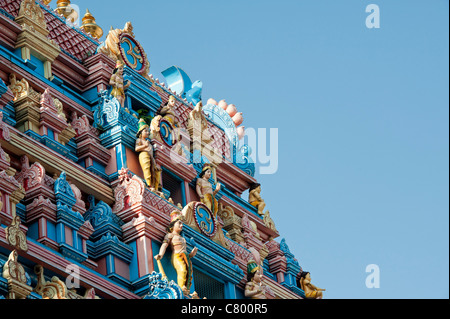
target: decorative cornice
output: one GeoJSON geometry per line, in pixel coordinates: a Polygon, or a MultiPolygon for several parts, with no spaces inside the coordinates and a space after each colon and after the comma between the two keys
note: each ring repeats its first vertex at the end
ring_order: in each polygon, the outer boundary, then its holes
{"type": "Polygon", "coordinates": [[[95,198],[90,194],[88,198],[90,208],[86,212],[84,216],[85,220],[90,222],[95,230],[92,236],[92,240],[95,241],[100,238],[107,233],[111,233],[116,236],[122,239],[122,230],[121,228],[124,223],[117,215],[113,213],[111,207],[102,201],[100,201],[95,205],[95,198]]]}
{"type": "Polygon", "coordinates": [[[94,174],[86,170],[58,154],[50,150],[41,144],[37,142],[13,128],[11,128],[11,141],[1,145],[7,150],[12,149],[18,156],[26,154],[31,158],[40,163],[51,174],[58,174],[62,171],[65,171],[71,177],[71,181],[79,187],[79,189],[85,193],[91,194],[98,199],[103,201],[108,204],[112,204],[114,201],[113,193],[109,184],[94,174]]]}

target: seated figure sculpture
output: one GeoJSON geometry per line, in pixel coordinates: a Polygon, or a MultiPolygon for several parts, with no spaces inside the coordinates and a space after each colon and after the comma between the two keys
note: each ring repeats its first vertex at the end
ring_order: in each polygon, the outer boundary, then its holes
{"type": "Polygon", "coordinates": [[[250,204],[258,209],[258,214],[262,216],[264,216],[264,212],[263,212],[266,205],[260,194],[261,190],[261,186],[259,183],[255,183],[250,187],[249,194],[249,202],[250,204]]]}
{"type": "Polygon", "coordinates": [[[156,113],[161,116],[169,122],[172,126],[177,127],[178,127],[178,120],[175,111],[176,98],[174,96],[170,96],[167,104],[159,109],[156,113]]]}
{"type": "Polygon", "coordinates": [[[302,272],[301,276],[300,277],[300,287],[305,293],[305,295],[307,299],[323,299],[323,292],[327,290],[323,289],[322,289],[315,286],[311,283],[311,277],[309,272],[302,272]]]}

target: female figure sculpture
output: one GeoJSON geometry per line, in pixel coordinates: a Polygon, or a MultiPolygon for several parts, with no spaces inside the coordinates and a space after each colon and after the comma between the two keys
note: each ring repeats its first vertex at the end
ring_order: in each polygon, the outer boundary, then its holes
{"type": "Polygon", "coordinates": [[[171,215],[171,222],[167,228],[168,233],[165,237],[159,253],[155,258],[158,261],[162,259],[168,247],[170,246],[172,250],[172,256],[171,261],[177,273],[177,283],[183,291],[185,295],[189,294],[192,282],[193,269],[191,259],[194,258],[198,250],[195,246],[189,255],[187,252],[187,246],[185,238],[180,235],[183,229],[183,223],[182,219],[183,217],[178,211],[174,211],[171,215]]]}
{"type": "Polygon", "coordinates": [[[214,191],[209,181],[210,177],[211,179],[212,170],[211,166],[205,165],[197,180],[196,187],[196,191],[202,203],[206,205],[210,210],[216,218],[218,211],[218,202],[215,197],[221,188],[221,184],[218,183],[214,191]]]}
{"type": "Polygon", "coordinates": [[[149,139],[150,134],[149,127],[143,119],[141,119],[138,124],[139,126],[137,136],[135,151],[140,153],[139,156],[139,160],[144,176],[145,181],[152,191],[160,191],[161,169],[157,164],[154,157],[153,147],[149,139]]]}
{"type": "Polygon", "coordinates": [[[247,283],[245,287],[245,297],[253,299],[267,299],[265,295],[265,287],[262,283],[262,278],[260,266],[258,266],[256,262],[250,261],[247,266],[247,283]]]}
{"type": "Polygon", "coordinates": [[[305,293],[306,298],[309,299],[322,299],[323,297],[323,293],[321,293],[327,290],[323,289],[322,289],[315,286],[311,283],[311,277],[309,272],[302,272],[301,276],[300,277],[300,287],[305,293]]]}

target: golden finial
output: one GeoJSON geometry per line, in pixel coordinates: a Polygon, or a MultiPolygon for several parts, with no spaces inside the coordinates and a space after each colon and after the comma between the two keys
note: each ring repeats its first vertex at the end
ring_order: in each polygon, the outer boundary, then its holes
{"type": "Polygon", "coordinates": [[[52,0],[41,0],[45,5],[49,5],[52,0]]]}
{"type": "Polygon", "coordinates": [[[59,14],[62,15],[68,20],[73,23],[74,23],[74,21],[78,19],[78,13],[70,6],[71,2],[70,0],[58,0],[57,3],[57,7],[55,11],[59,14]]]}
{"type": "Polygon", "coordinates": [[[103,36],[103,31],[101,27],[97,25],[94,16],[90,13],[88,9],[87,9],[85,14],[82,20],[82,25],[80,28],[90,35],[94,38],[99,39],[103,36]]]}

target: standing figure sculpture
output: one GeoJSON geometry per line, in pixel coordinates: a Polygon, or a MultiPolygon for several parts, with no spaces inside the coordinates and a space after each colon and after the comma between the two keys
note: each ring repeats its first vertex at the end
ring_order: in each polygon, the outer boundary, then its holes
{"type": "Polygon", "coordinates": [[[306,298],[309,299],[323,299],[323,293],[321,293],[327,290],[323,289],[322,289],[315,286],[311,283],[311,277],[309,272],[302,272],[301,276],[300,277],[300,287],[305,293],[306,298]]]}
{"type": "Polygon", "coordinates": [[[124,85],[124,81],[123,74],[124,67],[123,63],[119,61],[117,64],[109,83],[112,87],[111,95],[117,99],[122,107],[124,107],[125,99],[125,90],[128,89],[132,82],[128,81],[126,85],[124,85]]]}
{"type": "Polygon", "coordinates": [[[152,191],[160,191],[161,169],[157,164],[154,157],[153,147],[149,139],[150,135],[149,127],[145,121],[142,118],[139,122],[135,151],[140,153],[139,156],[139,160],[144,176],[145,181],[152,191]]]}
{"type": "Polygon", "coordinates": [[[210,165],[205,165],[197,180],[196,187],[196,191],[199,197],[200,197],[200,201],[208,207],[215,217],[217,217],[218,209],[218,202],[215,197],[221,189],[221,184],[217,182],[217,185],[214,191],[209,180],[212,174],[212,169],[210,165]]]}
{"type": "Polygon", "coordinates": [[[170,246],[172,250],[172,256],[171,258],[172,264],[177,273],[177,283],[183,291],[186,296],[189,295],[190,289],[192,284],[193,272],[192,262],[191,259],[194,258],[198,250],[195,246],[190,254],[187,253],[187,244],[185,238],[180,235],[183,229],[183,216],[178,211],[174,211],[171,215],[171,222],[168,227],[168,232],[163,241],[159,254],[154,257],[157,261],[161,260],[164,256],[167,249],[170,246]]]}
{"type": "Polygon", "coordinates": [[[258,214],[262,216],[264,216],[264,212],[263,212],[266,205],[260,194],[261,190],[261,186],[259,183],[255,183],[250,187],[249,194],[249,202],[250,204],[258,209],[258,214]]]}
{"type": "Polygon", "coordinates": [[[255,261],[249,261],[247,265],[247,283],[245,287],[245,297],[253,299],[268,299],[265,295],[265,287],[262,282],[262,276],[260,266],[259,267],[255,261]]]}

